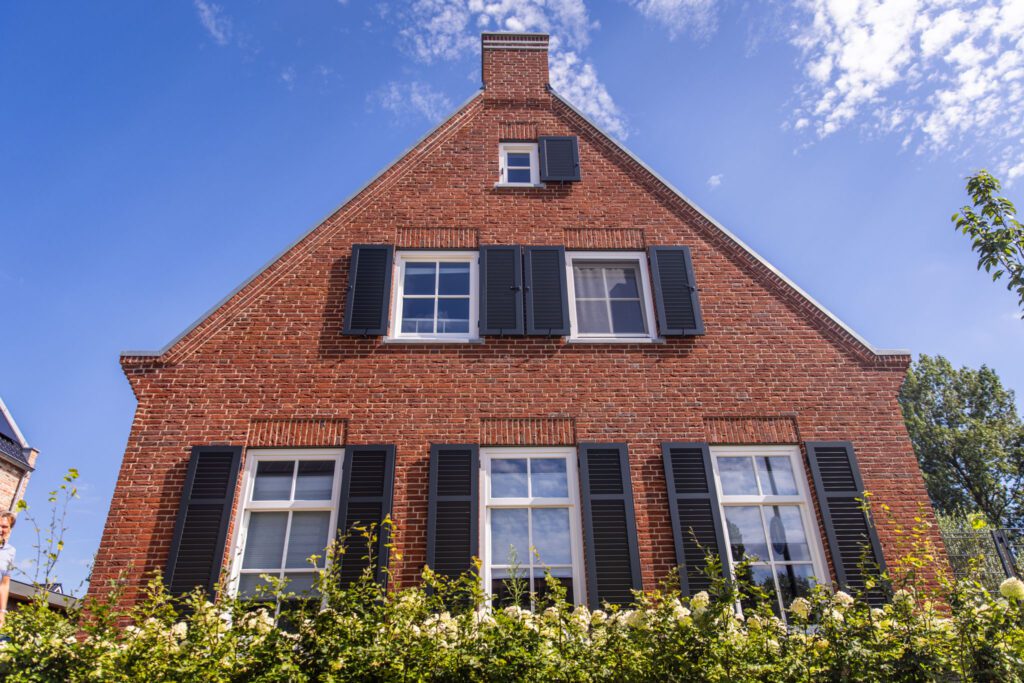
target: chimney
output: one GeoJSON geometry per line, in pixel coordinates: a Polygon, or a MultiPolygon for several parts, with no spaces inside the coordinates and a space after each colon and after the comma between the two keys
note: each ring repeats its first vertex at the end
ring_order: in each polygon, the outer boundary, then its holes
{"type": "Polygon", "coordinates": [[[540,99],[545,95],[549,79],[548,55],[549,35],[536,33],[482,33],[482,74],[485,97],[506,100],[519,100],[540,99]]]}

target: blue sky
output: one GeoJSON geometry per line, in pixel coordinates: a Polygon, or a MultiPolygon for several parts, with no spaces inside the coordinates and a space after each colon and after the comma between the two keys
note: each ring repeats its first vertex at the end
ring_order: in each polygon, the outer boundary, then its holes
{"type": "MultiPolygon", "coordinates": [[[[72,589],[83,581],[100,537],[135,405],[117,362],[120,350],[159,348],[377,173],[479,88],[479,31],[534,30],[553,34],[552,84],[686,194],[876,346],[947,355],[955,364],[995,367],[1007,385],[1024,393],[1024,328],[1013,296],[976,269],[968,240],[954,231],[948,218],[965,200],[963,176],[985,166],[1009,181],[1005,193],[1024,204],[1024,1],[863,0],[742,3],[717,0],[529,1],[425,0],[409,3],[178,0],[164,3],[3,3],[0,13],[0,300],[6,334],[0,336],[0,393],[40,456],[27,499],[38,513],[68,467],[80,469],[82,498],[73,504],[66,552],[57,573],[72,589]]],[[[21,524],[13,538],[23,558],[31,554],[31,529],[21,524]]]]}

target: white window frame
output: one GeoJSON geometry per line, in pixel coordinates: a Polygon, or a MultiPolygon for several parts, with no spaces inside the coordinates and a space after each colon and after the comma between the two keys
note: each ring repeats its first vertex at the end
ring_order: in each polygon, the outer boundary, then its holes
{"type": "Polygon", "coordinates": [[[499,177],[498,186],[517,187],[537,187],[542,186],[539,180],[539,156],[537,143],[521,142],[504,142],[499,144],[499,177]],[[530,182],[508,182],[508,168],[507,157],[508,153],[528,153],[530,157],[530,182]]]}
{"type": "Polygon", "coordinates": [[[654,308],[650,277],[646,254],[642,252],[626,251],[570,251],[566,250],[566,271],[570,326],[569,341],[582,342],[602,342],[643,343],[657,340],[657,321],[654,308]],[[642,311],[647,332],[630,334],[580,334],[577,316],[574,270],[574,265],[576,261],[585,262],[635,262],[640,276],[640,294],[642,298],[642,311]]]}
{"type": "MultiPolygon", "coordinates": [[[[710,446],[710,452],[716,489],[718,493],[719,511],[728,557],[727,574],[733,576],[734,562],[725,511],[725,507],[752,506],[796,506],[799,510],[810,553],[814,578],[819,583],[828,583],[830,580],[819,528],[811,497],[801,452],[799,446],[779,445],[759,446],[710,446]],[[719,470],[719,457],[749,457],[753,456],[783,456],[789,458],[797,488],[797,495],[737,495],[724,493],[719,470]]],[[[780,595],[775,593],[784,615],[790,605],[781,605],[780,595]]],[[[771,538],[768,528],[764,528],[766,541],[770,544],[771,538]]],[[[766,557],[764,563],[774,567],[779,563],[769,562],[766,557]]],[[[755,465],[755,479],[758,471],[755,465]]]]}
{"type": "MultiPolygon", "coordinates": [[[[239,502],[237,520],[231,549],[228,587],[231,595],[238,595],[240,578],[243,573],[276,574],[281,578],[286,573],[316,573],[312,565],[301,569],[281,567],[274,571],[242,571],[244,552],[251,514],[255,512],[292,511],[330,511],[328,529],[332,531],[328,544],[336,538],[344,449],[252,449],[247,451],[243,475],[242,495],[239,502]],[[253,501],[252,497],[258,464],[267,461],[296,461],[329,460],[335,463],[330,501],[305,500],[293,501],[253,501]]],[[[291,526],[290,516],[286,527],[284,552],[286,556],[291,526]]],[[[320,571],[325,569],[329,559],[325,553],[320,571]]],[[[292,493],[294,497],[295,475],[293,475],[292,493]]]]}
{"type": "MultiPolygon", "coordinates": [[[[585,604],[586,592],[582,537],[582,522],[576,449],[569,447],[494,447],[480,449],[480,485],[479,542],[481,562],[481,577],[485,594],[490,596],[492,587],[490,511],[496,508],[568,508],[573,591],[568,597],[575,605],[585,604]],[[494,460],[515,458],[565,458],[566,464],[568,498],[490,498],[491,466],[494,460]]],[[[532,555],[526,564],[527,572],[533,561],[532,555]]]]}
{"type": "Polygon", "coordinates": [[[467,342],[479,340],[479,251],[429,251],[409,250],[397,252],[393,268],[392,316],[388,341],[420,341],[467,342]],[[408,263],[427,262],[442,262],[466,262],[470,264],[469,317],[469,324],[467,333],[402,333],[401,328],[403,314],[405,270],[408,263]]]}

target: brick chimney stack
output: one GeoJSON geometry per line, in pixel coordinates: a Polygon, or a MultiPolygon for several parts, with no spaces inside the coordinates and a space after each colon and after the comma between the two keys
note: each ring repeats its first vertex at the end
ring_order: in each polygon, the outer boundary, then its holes
{"type": "Polygon", "coordinates": [[[548,53],[549,38],[548,34],[528,33],[482,33],[482,75],[486,98],[508,100],[538,99],[544,96],[549,80],[548,53]]]}

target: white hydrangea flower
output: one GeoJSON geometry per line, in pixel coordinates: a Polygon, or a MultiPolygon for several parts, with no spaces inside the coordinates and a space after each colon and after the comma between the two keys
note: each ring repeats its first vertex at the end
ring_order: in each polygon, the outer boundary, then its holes
{"type": "Polygon", "coordinates": [[[691,616],[691,612],[688,608],[684,607],[678,599],[673,601],[672,610],[674,618],[678,621],[683,621],[691,616]]]}
{"type": "Polygon", "coordinates": [[[1007,599],[1024,600],[1024,581],[1018,578],[1015,577],[1007,579],[1000,584],[999,590],[1001,595],[1007,599]]]}
{"type": "Polygon", "coordinates": [[[915,600],[914,595],[911,589],[900,589],[895,592],[893,596],[893,604],[909,607],[914,606],[915,600]]]}
{"type": "Polygon", "coordinates": [[[698,614],[702,613],[707,608],[710,603],[710,597],[706,591],[700,591],[691,598],[690,605],[694,612],[698,614]]]}
{"type": "Polygon", "coordinates": [[[186,622],[177,622],[170,628],[171,635],[180,640],[184,640],[187,636],[188,630],[188,626],[186,622]]]}
{"type": "Polygon", "coordinates": [[[606,612],[600,609],[594,610],[591,614],[591,623],[603,623],[608,620],[608,616],[606,612]]]}
{"type": "Polygon", "coordinates": [[[836,606],[844,609],[854,605],[854,598],[844,591],[837,591],[833,597],[833,602],[836,606]]]}
{"type": "Polygon", "coordinates": [[[829,610],[829,615],[832,620],[838,623],[843,623],[845,620],[843,614],[839,610],[835,609],[829,610]]]}
{"type": "Polygon", "coordinates": [[[789,609],[791,613],[803,619],[807,619],[810,615],[811,605],[805,598],[797,597],[791,604],[789,609]]]}

